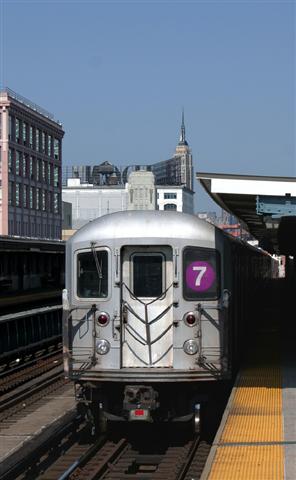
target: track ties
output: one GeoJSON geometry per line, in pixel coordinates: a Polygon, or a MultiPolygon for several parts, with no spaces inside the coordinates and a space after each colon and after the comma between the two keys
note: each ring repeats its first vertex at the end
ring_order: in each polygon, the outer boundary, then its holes
{"type": "Polygon", "coordinates": [[[84,458],[81,458],[79,462],[81,466],[75,469],[71,475],[69,476],[69,480],[90,480],[103,477],[102,476],[108,469],[114,460],[115,459],[120,457],[123,451],[128,448],[128,444],[126,439],[121,439],[116,445],[112,442],[108,441],[96,452],[95,451],[98,447],[95,445],[90,451],[85,454],[84,458]]]}

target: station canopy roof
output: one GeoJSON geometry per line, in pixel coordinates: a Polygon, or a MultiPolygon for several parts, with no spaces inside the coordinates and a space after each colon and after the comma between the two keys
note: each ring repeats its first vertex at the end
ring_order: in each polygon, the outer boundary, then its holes
{"type": "Polygon", "coordinates": [[[282,253],[291,253],[283,250],[287,250],[286,245],[283,249],[280,244],[278,232],[280,226],[283,232],[282,236],[287,237],[291,234],[295,234],[293,241],[296,246],[296,177],[282,177],[205,173],[201,172],[197,172],[196,177],[206,191],[215,202],[225,210],[237,217],[245,228],[259,241],[259,245],[263,248],[271,252],[282,253]],[[289,228],[282,229],[283,223],[289,228]],[[283,222],[284,216],[287,221],[283,222]]]}

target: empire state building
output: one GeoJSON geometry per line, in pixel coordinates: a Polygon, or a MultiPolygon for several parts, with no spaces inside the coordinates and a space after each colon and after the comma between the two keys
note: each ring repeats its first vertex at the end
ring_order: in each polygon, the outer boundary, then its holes
{"type": "Polygon", "coordinates": [[[186,139],[184,117],[184,110],[182,113],[182,119],[180,137],[179,142],[176,147],[175,152],[172,158],[167,160],[156,163],[151,165],[151,169],[155,176],[155,181],[157,185],[172,185],[183,186],[187,188],[191,191],[193,191],[193,169],[192,154],[186,139]]]}
{"type": "Polygon", "coordinates": [[[188,189],[193,190],[193,171],[192,156],[191,151],[186,140],[185,130],[184,115],[184,110],[182,113],[182,119],[180,139],[175,151],[174,158],[176,161],[176,174],[179,184],[187,187],[188,189]]]}

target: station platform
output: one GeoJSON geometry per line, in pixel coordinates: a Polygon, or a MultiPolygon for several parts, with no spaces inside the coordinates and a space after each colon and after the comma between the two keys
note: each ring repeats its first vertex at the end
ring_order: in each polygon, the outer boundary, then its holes
{"type": "Polygon", "coordinates": [[[296,480],[296,361],[295,346],[296,340],[295,315],[288,307],[293,300],[292,291],[288,299],[289,291],[282,288],[270,293],[270,307],[264,311],[264,319],[260,326],[249,339],[250,344],[245,361],[237,377],[201,479],[206,480],[296,480]]]}

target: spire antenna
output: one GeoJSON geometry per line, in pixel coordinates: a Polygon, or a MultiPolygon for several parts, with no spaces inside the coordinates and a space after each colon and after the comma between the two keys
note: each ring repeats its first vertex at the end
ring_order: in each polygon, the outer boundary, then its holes
{"type": "Polygon", "coordinates": [[[179,145],[187,145],[185,133],[185,129],[184,116],[184,106],[182,109],[182,116],[181,131],[179,145]]]}

